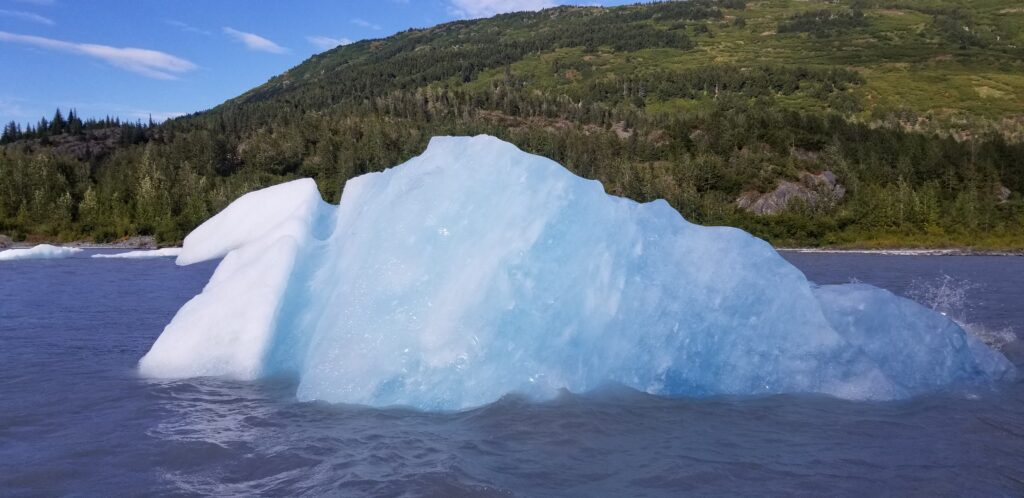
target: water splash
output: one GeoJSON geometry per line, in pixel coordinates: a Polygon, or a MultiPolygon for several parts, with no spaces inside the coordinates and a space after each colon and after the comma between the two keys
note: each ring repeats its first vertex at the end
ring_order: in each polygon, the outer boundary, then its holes
{"type": "Polygon", "coordinates": [[[972,322],[973,301],[971,296],[983,290],[983,286],[966,279],[958,279],[945,274],[939,277],[930,279],[914,279],[906,293],[908,297],[950,318],[973,336],[994,349],[1002,351],[1009,345],[1018,340],[1017,335],[1012,327],[993,328],[980,323],[972,322]]]}
{"type": "Polygon", "coordinates": [[[981,286],[968,280],[955,278],[944,274],[942,276],[932,279],[914,279],[907,291],[907,296],[928,307],[953,319],[966,321],[971,308],[968,296],[972,291],[979,290],[981,286]]]}
{"type": "Polygon", "coordinates": [[[994,328],[990,328],[982,324],[962,323],[958,322],[959,325],[972,335],[993,349],[1000,351],[1004,351],[1012,344],[1019,340],[1014,329],[1010,327],[994,328]]]}

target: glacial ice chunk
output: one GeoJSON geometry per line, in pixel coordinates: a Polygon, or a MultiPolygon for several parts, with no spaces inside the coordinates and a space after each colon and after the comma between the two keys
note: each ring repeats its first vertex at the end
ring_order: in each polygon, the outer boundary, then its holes
{"type": "Polygon", "coordinates": [[[94,254],[91,258],[108,259],[144,259],[168,257],[177,257],[181,252],[181,248],[164,248],[155,250],[141,250],[110,254],[94,254]]]}
{"type": "Polygon", "coordinates": [[[902,398],[955,382],[992,380],[1013,372],[1003,356],[970,339],[958,325],[923,306],[867,285],[817,287],[763,241],[735,228],[699,226],[689,223],[663,200],[644,204],[607,195],[599,182],[581,179],[551,160],[530,154],[490,136],[434,138],[424,154],[390,170],[348,180],[339,207],[323,204],[312,181],[296,181],[246,195],[188,236],[178,263],[186,264],[226,255],[205,290],[181,309],[139,365],[144,375],[169,378],[209,375],[248,379],[284,374],[298,378],[298,399],[431,409],[460,409],[487,404],[512,391],[544,399],[563,389],[584,393],[611,382],[659,395],[753,394],[814,392],[854,399],[902,398]]]}
{"type": "Polygon", "coordinates": [[[265,372],[264,360],[279,325],[280,309],[288,299],[285,293],[294,271],[300,247],[312,238],[313,223],[317,212],[328,213],[329,206],[323,202],[313,181],[305,178],[247,194],[188,235],[177,261],[179,265],[214,259],[226,254],[202,292],[183,306],[139,364],[143,374],[155,377],[225,376],[242,379],[255,379],[265,372]],[[224,230],[228,236],[221,238],[219,230],[224,230]]]}
{"type": "Polygon", "coordinates": [[[243,195],[217,215],[201,225],[186,237],[177,264],[184,265],[220,258],[237,249],[255,244],[265,243],[269,240],[287,236],[297,240],[305,239],[309,221],[314,217],[324,204],[312,179],[301,179],[243,195]]]}
{"type": "Polygon", "coordinates": [[[16,249],[8,249],[0,252],[0,261],[9,261],[33,259],[57,259],[66,258],[78,253],[82,252],[82,249],[69,247],[59,247],[47,244],[41,244],[30,248],[16,249]]]}

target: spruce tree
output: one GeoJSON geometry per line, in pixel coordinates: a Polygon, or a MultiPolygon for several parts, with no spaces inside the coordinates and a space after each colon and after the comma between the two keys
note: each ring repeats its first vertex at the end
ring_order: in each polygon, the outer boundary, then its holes
{"type": "Polygon", "coordinates": [[[3,130],[2,136],[0,136],[0,144],[7,144],[17,140],[18,138],[18,127],[16,122],[12,120],[12,121],[5,126],[3,130]]]}
{"type": "Polygon", "coordinates": [[[50,124],[50,130],[53,135],[57,135],[63,133],[66,125],[66,122],[59,108],[57,108],[55,113],[53,119],[50,124]]]}

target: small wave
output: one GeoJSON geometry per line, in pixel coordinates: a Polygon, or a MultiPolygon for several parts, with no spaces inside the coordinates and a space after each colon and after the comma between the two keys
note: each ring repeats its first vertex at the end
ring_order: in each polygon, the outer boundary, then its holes
{"type": "Polygon", "coordinates": [[[1005,351],[1008,346],[1019,340],[1015,332],[1011,327],[995,328],[990,328],[980,324],[962,323],[956,322],[970,334],[975,337],[988,346],[999,351],[1005,351]]]}

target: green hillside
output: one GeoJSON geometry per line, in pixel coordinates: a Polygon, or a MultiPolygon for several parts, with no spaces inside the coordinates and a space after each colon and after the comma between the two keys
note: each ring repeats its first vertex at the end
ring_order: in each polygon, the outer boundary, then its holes
{"type": "Polygon", "coordinates": [[[610,8],[565,7],[406,31],[386,39],[364,41],[322,53],[219,107],[152,127],[47,120],[30,130],[5,130],[0,158],[0,229],[17,237],[108,240],[141,232],[172,243],[243,192],[302,176],[315,177],[326,199],[337,202],[346,179],[398,163],[420,152],[432,135],[490,133],[561,162],[582,176],[601,180],[609,192],[643,201],[664,197],[689,219],[702,223],[737,225],[782,245],[941,246],[1024,249],[1024,9],[1017,0],[931,0],[824,2],[813,0],[690,0],[610,8]],[[787,187],[800,194],[764,213],[748,206],[753,200],[778,201],[787,187]],[[833,172],[839,185],[818,183],[822,171],[833,172]]]}

